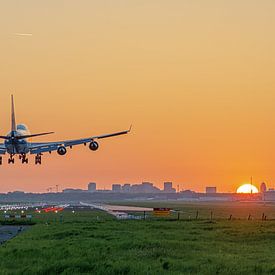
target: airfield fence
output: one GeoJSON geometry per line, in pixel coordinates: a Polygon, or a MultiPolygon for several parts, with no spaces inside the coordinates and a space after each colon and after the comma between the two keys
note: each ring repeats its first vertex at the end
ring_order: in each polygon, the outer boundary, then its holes
{"type": "MultiPolygon", "coordinates": [[[[275,220],[275,203],[245,202],[226,202],[222,203],[212,202],[199,203],[189,202],[166,201],[166,202],[161,201],[151,202],[143,201],[145,202],[116,202],[119,204],[133,206],[152,207],[150,208],[159,207],[168,207],[172,209],[170,217],[167,217],[167,219],[181,220],[227,220],[231,221],[236,220],[255,220],[266,221],[275,220]]],[[[146,212],[146,219],[158,219],[158,217],[154,217],[152,213],[146,212]]],[[[166,217],[162,217],[163,220],[166,217]]]]}
{"type": "Polygon", "coordinates": [[[210,211],[209,216],[210,217],[204,216],[206,215],[201,216],[199,215],[199,211],[196,211],[193,216],[191,215],[186,216],[184,212],[178,211],[176,212],[176,216],[171,215],[170,218],[173,218],[177,220],[211,220],[209,221],[216,220],[260,220],[264,221],[271,220],[275,220],[275,218],[272,218],[268,219],[266,214],[264,213],[263,213],[259,216],[253,215],[249,213],[248,215],[244,216],[234,216],[233,214],[229,214],[229,216],[228,217],[222,216],[224,217],[215,217],[215,215],[213,211],[210,211]]]}
{"type": "MultiPolygon", "coordinates": [[[[173,209],[168,217],[155,217],[152,212],[147,211],[145,212],[133,212],[135,211],[128,212],[129,219],[138,220],[176,220],[180,221],[199,220],[197,221],[205,220],[214,221],[223,220],[234,221],[238,220],[257,221],[275,221],[275,204],[258,205],[254,204],[245,205],[239,204],[232,205],[228,204],[185,204],[183,205],[168,203],[164,205],[173,209]]],[[[59,213],[54,213],[46,214],[38,213],[33,209],[28,209],[23,216],[32,215],[32,222],[44,222],[69,222],[73,218],[74,221],[84,221],[88,215],[91,221],[102,222],[116,218],[101,210],[96,210],[89,207],[82,209],[77,207],[66,209],[59,213]],[[92,219],[89,213],[93,212],[92,219]]],[[[12,214],[11,216],[19,215],[21,211],[7,211],[7,214],[0,210],[0,222],[5,222],[8,214],[12,214]]],[[[151,207],[157,205],[141,203],[136,206],[141,206],[151,207]]],[[[161,202],[161,207],[165,203],[161,202]]]]}

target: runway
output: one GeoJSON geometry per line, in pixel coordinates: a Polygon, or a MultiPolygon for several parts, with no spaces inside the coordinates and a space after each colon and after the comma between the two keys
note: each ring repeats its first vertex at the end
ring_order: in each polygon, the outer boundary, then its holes
{"type": "Polygon", "coordinates": [[[104,211],[114,216],[118,219],[139,219],[142,217],[140,216],[136,216],[130,215],[126,212],[152,212],[153,210],[153,208],[140,207],[130,206],[115,205],[103,204],[92,204],[80,202],[81,205],[87,206],[104,211]]]}

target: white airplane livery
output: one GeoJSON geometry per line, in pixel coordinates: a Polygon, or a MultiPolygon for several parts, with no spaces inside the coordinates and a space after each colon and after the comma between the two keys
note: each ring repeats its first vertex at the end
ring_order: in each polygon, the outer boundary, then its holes
{"type": "Polygon", "coordinates": [[[47,132],[35,134],[30,134],[30,133],[26,125],[22,124],[16,124],[14,102],[13,96],[11,96],[11,131],[5,136],[0,136],[0,139],[4,140],[4,143],[0,143],[0,165],[2,165],[3,161],[2,155],[9,154],[8,164],[14,164],[15,160],[15,156],[18,155],[21,162],[27,164],[28,160],[27,155],[30,154],[35,155],[35,164],[41,164],[42,154],[47,152],[51,153],[56,150],[59,155],[65,155],[67,152],[67,147],[71,148],[76,145],[84,144],[85,146],[89,143],[89,150],[95,151],[99,148],[99,144],[96,140],[115,136],[122,135],[129,133],[131,129],[123,131],[107,134],[96,136],[92,136],[87,138],[72,140],[68,140],[52,142],[43,142],[37,143],[29,142],[28,139],[34,137],[48,135],[54,132],[47,132]]]}

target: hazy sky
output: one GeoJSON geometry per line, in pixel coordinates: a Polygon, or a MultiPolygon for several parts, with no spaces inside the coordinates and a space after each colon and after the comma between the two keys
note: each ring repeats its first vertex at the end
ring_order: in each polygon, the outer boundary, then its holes
{"type": "MultiPolygon", "coordinates": [[[[126,129],[133,123],[133,131],[131,135],[100,141],[100,150],[93,152],[83,146],[75,147],[64,156],[44,154],[42,167],[18,164],[8,166],[6,157],[0,171],[0,192],[15,190],[43,192],[49,187],[59,184],[61,188],[86,188],[88,181],[96,181],[101,188],[109,188],[112,183],[151,181],[162,188],[162,181],[171,181],[185,189],[203,190],[206,185],[216,185],[219,191],[234,191],[240,184],[249,181],[251,174],[257,184],[265,180],[270,188],[275,186],[275,110],[274,106],[275,96],[275,1],[234,0],[230,1],[138,0],[126,1],[75,1],[0,0],[0,134],[6,134],[10,128],[10,94],[15,93],[17,122],[25,122],[32,132],[56,131],[48,140],[79,138],[126,129]]],[[[34,140],[42,141],[45,137],[34,140]]],[[[33,155],[30,162],[34,163],[33,155]]]]}

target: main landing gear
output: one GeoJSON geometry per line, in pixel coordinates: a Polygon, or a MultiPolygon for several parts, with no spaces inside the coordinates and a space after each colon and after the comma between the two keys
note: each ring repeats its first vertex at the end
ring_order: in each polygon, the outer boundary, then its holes
{"type": "Polygon", "coordinates": [[[8,160],[8,164],[14,164],[15,162],[14,156],[11,154],[8,160]]]}
{"type": "Polygon", "coordinates": [[[8,160],[8,164],[14,164],[14,159],[13,155],[10,155],[10,158],[8,160]]]}
{"type": "Polygon", "coordinates": [[[19,157],[21,160],[23,165],[24,163],[28,164],[28,159],[25,154],[24,154],[19,157]]]}
{"type": "MultiPolygon", "coordinates": [[[[42,163],[42,154],[37,154],[35,157],[35,162],[36,166],[37,164],[41,165],[42,163]]],[[[27,159],[26,154],[21,154],[23,155],[19,155],[19,159],[21,160],[22,164],[28,164],[28,157],[27,159]]],[[[10,154],[10,156],[8,160],[8,164],[14,164],[15,162],[14,154],[10,154]]],[[[4,157],[0,156],[0,165],[4,164],[3,163],[3,158],[4,157]]]]}
{"type": "Polygon", "coordinates": [[[40,166],[42,163],[42,159],[41,154],[37,154],[35,157],[35,165],[39,164],[40,166]]]}

